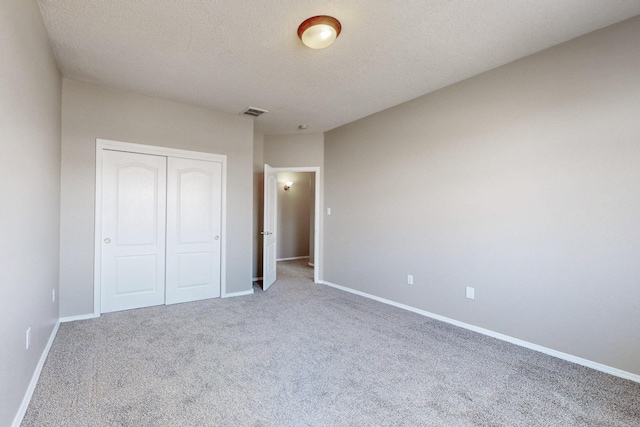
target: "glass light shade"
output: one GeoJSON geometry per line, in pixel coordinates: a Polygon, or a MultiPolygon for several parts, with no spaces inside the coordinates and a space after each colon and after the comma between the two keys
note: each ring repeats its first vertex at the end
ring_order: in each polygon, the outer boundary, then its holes
{"type": "Polygon", "coordinates": [[[302,35],[301,41],[307,46],[313,49],[319,49],[327,47],[333,43],[337,36],[334,28],[325,24],[320,24],[308,28],[302,35]]]}
{"type": "Polygon", "coordinates": [[[298,28],[298,35],[305,45],[313,49],[322,49],[332,44],[340,33],[341,29],[341,25],[337,19],[329,16],[315,16],[304,21],[298,28]]]}

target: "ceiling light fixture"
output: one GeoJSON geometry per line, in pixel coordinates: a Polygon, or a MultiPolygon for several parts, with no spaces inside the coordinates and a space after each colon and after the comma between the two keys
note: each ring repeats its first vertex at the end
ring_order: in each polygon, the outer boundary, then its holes
{"type": "Polygon", "coordinates": [[[332,44],[341,32],[341,24],[337,19],[330,16],[322,15],[309,18],[302,22],[298,29],[298,35],[302,42],[308,47],[314,49],[321,49],[327,47],[332,44]]]}

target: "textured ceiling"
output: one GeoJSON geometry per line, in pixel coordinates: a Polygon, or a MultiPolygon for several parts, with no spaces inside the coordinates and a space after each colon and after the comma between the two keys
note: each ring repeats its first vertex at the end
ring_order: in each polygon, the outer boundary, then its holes
{"type": "Polygon", "coordinates": [[[640,14],[640,0],[239,0],[38,0],[62,74],[69,78],[237,114],[248,105],[266,109],[270,112],[254,120],[256,131],[267,134],[326,131],[573,38],[640,14]],[[342,33],[333,45],[323,50],[312,50],[303,46],[297,37],[297,27],[304,19],[319,14],[333,15],[342,22],[342,33]],[[306,131],[296,129],[302,122],[310,125],[306,131]]]}

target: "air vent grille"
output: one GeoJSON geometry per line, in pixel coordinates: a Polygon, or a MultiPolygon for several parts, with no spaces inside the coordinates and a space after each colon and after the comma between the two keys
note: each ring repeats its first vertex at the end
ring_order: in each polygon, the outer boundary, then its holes
{"type": "Polygon", "coordinates": [[[247,108],[239,113],[239,114],[253,117],[258,117],[263,114],[268,112],[268,110],[258,108],[254,107],[247,107],[247,108]]]}

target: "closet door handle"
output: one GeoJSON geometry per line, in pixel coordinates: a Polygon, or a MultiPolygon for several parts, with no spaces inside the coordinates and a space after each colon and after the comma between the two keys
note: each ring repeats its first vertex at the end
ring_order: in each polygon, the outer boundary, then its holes
{"type": "Polygon", "coordinates": [[[110,238],[105,238],[104,241],[105,244],[109,244],[111,242],[110,238]]]}

